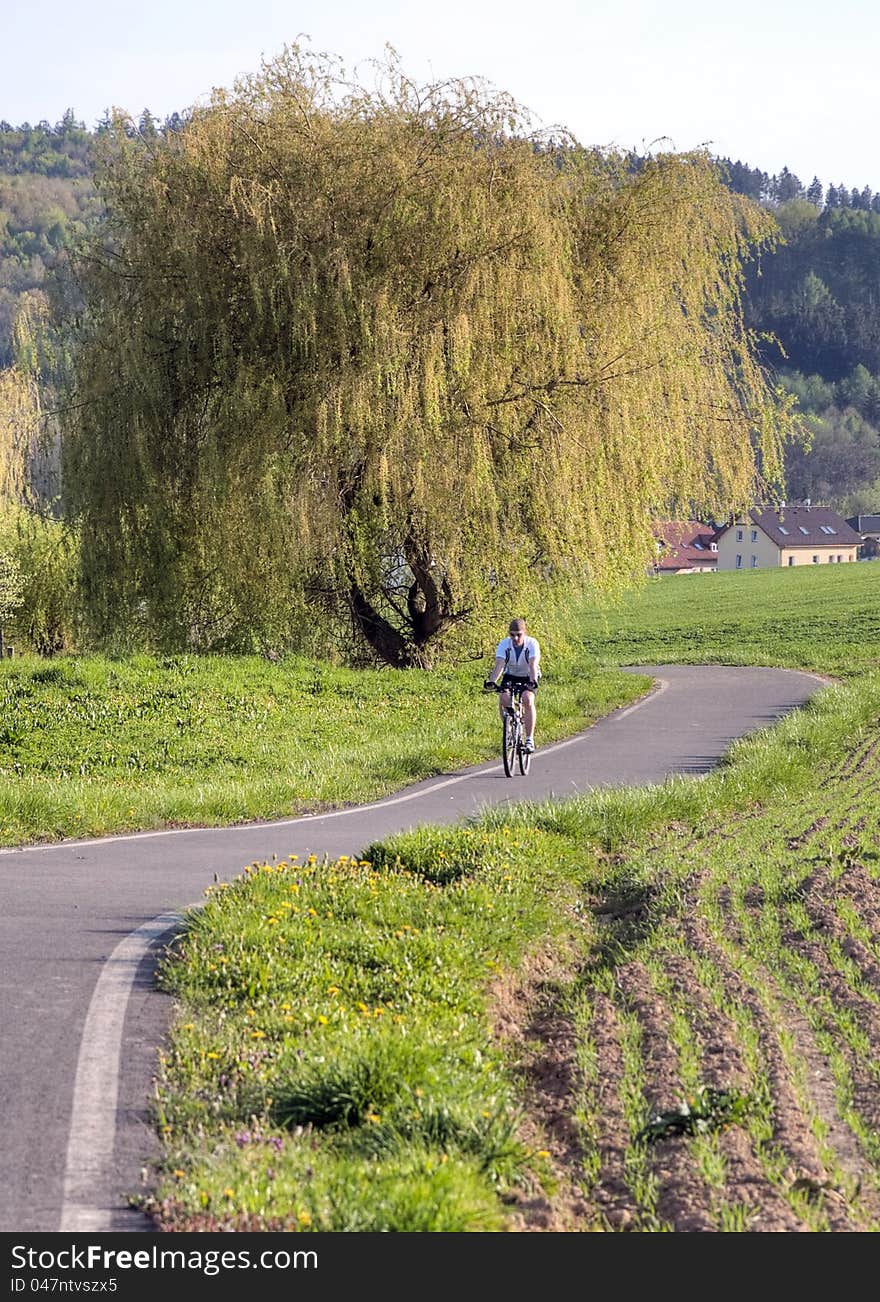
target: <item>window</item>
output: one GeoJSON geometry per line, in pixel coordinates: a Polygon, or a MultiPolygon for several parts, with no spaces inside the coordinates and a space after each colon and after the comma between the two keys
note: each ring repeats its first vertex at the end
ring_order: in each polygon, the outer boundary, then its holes
{"type": "Polygon", "coordinates": [[[738,569],[742,567],[742,555],[737,553],[735,560],[735,567],[738,569]]]}
{"type": "Polygon", "coordinates": [[[843,562],[844,558],[842,555],[838,555],[837,560],[839,563],[843,562]]]}
{"type": "Polygon", "coordinates": [[[817,555],[813,555],[812,558],[812,563],[817,564],[819,563],[820,559],[821,558],[817,555]]]}
{"type": "Polygon", "coordinates": [[[802,534],[807,535],[809,534],[809,530],[804,526],[800,524],[799,529],[802,534]]]}
{"type": "Polygon", "coordinates": [[[744,536],[743,529],[739,528],[736,531],[736,541],[742,541],[744,536]]]}
{"type": "Polygon", "coordinates": [[[795,564],[795,560],[794,556],[789,556],[787,562],[788,566],[792,566],[795,564]]]}
{"type": "Polygon", "coordinates": [[[717,544],[716,542],[712,542],[711,544],[710,542],[710,550],[713,552],[717,552],[717,544]]]}
{"type": "Polygon", "coordinates": [[[750,564],[752,568],[756,568],[758,564],[757,556],[753,554],[750,559],[750,564]]]}
{"type": "Polygon", "coordinates": [[[756,542],[758,537],[758,533],[757,529],[752,529],[750,537],[752,542],[756,542]]]}
{"type": "Polygon", "coordinates": [[[829,554],[828,558],[828,562],[830,563],[834,563],[835,559],[834,555],[833,554],[829,554]]]}
{"type": "Polygon", "coordinates": [[[827,534],[832,535],[836,535],[836,529],[835,529],[829,525],[821,525],[821,531],[827,534]]]}
{"type": "Polygon", "coordinates": [[[778,527],[778,531],[782,534],[788,536],[788,529],[780,524],[778,527]]]}

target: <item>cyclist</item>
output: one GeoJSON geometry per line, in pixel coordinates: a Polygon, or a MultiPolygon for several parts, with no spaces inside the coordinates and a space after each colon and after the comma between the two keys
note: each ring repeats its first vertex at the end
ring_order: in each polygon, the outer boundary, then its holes
{"type": "Polygon", "coordinates": [[[514,618],[510,623],[507,637],[500,642],[496,648],[494,668],[484,684],[485,691],[495,690],[501,675],[499,709],[502,719],[511,702],[510,693],[507,689],[513,682],[528,682],[522,693],[524,726],[526,734],[525,749],[532,754],[535,749],[534,735],[536,720],[536,692],[541,675],[540,662],[540,647],[538,641],[527,634],[526,621],[522,618],[514,618]]]}

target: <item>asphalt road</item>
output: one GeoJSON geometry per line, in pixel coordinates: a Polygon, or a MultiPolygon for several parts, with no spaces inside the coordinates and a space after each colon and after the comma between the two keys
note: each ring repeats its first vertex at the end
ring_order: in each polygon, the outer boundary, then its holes
{"type": "Polygon", "coordinates": [[[141,1187],[141,1170],[157,1148],[148,1113],[152,1077],[171,1002],[153,989],[156,948],[176,924],[180,911],[200,902],[213,880],[231,880],[252,862],[290,855],[358,853],[374,840],[421,823],[458,821],[502,801],[566,796],[597,787],[654,784],[671,774],[705,775],[738,737],[769,725],[807,700],[823,683],[814,675],[784,670],[709,666],[639,666],[634,671],[655,677],[655,689],[641,701],[615,712],[575,738],[540,748],[527,777],[505,778],[500,760],[432,778],[373,804],[326,815],[239,827],[149,833],[0,851],[0,1098],[3,1115],[0,1232],[142,1232],[150,1227],[126,1202],[141,1187]]]}

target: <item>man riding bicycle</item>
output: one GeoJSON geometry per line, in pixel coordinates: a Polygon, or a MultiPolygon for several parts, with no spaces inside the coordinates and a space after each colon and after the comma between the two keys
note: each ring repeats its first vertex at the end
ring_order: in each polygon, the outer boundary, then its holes
{"type": "Polygon", "coordinates": [[[497,690],[499,676],[503,674],[500,684],[499,709],[502,719],[511,702],[510,686],[515,683],[525,684],[522,693],[524,729],[526,733],[525,748],[528,753],[533,753],[535,749],[534,735],[536,720],[536,692],[541,675],[540,664],[540,648],[536,639],[527,635],[525,618],[515,618],[510,623],[508,636],[501,641],[496,648],[494,668],[484,684],[485,690],[497,690]]]}

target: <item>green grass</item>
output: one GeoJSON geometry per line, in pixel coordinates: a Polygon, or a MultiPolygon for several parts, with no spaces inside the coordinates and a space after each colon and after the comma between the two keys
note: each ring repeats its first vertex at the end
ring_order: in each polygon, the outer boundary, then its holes
{"type": "MultiPolygon", "coordinates": [[[[275,818],[367,801],[425,777],[496,756],[499,744],[496,704],[480,692],[486,666],[470,664],[457,671],[350,671],[296,658],[273,664],[258,657],[136,657],[122,661],[83,657],[44,662],[31,658],[0,662],[0,845],[168,826],[225,824],[275,818]]],[[[543,693],[540,723],[542,740],[548,741],[574,732],[644,691],[646,680],[594,667],[590,671],[563,676],[543,693]]]]}
{"type": "MultiPolygon", "coordinates": [[[[565,735],[644,688],[615,665],[706,661],[803,667],[837,681],[778,725],[737,743],[710,776],[497,810],[461,827],[426,827],[362,849],[358,859],[254,863],[189,915],[159,974],[177,1009],[156,1080],[155,1120],[165,1148],[143,1207],[163,1230],[496,1232],[537,1228],[635,1232],[880,1229],[880,942],[880,566],[861,565],[656,580],[613,610],[583,613],[582,672],[549,673],[541,701],[541,738],[565,735]]],[[[497,754],[495,703],[479,694],[483,666],[442,674],[352,673],[297,662],[141,660],[4,664],[4,840],[172,822],[224,822],[366,799],[428,773],[497,754]]]]}
{"type": "Polygon", "coordinates": [[[880,562],[659,577],[648,581],[646,587],[607,611],[586,608],[582,615],[584,652],[601,664],[680,663],[723,663],[794,667],[842,676],[880,665],[880,562]]]}
{"type": "Polygon", "coordinates": [[[585,619],[584,653],[597,663],[698,660],[802,666],[841,680],[776,727],[739,742],[710,776],[494,811],[463,827],[421,829],[363,849],[361,861],[257,864],[211,895],[162,967],[161,980],[180,1008],[157,1087],[157,1117],[167,1150],[146,1208],[163,1228],[476,1231],[526,1228],[529,1205],[559,1208],[556,1229],[668,1232],[698,1227],[723,1232],[880,1228],[876,1088],[880,1065],[875,898],[865,884],[880,882],[880,696],[874,566],[853,566],[830,574],[806,571],[673,579],[653,584],[616,610],[585,619]],[[568,1110],[577,1152],[561,1144],[537,1081],[541,1062],[559,1056],[558,1040],[540,1030],[542,1013],[570,1031],[568,1110]],[[581,1199],[578,1215],[566,1214],[572,1189],[581,1199]]]}

